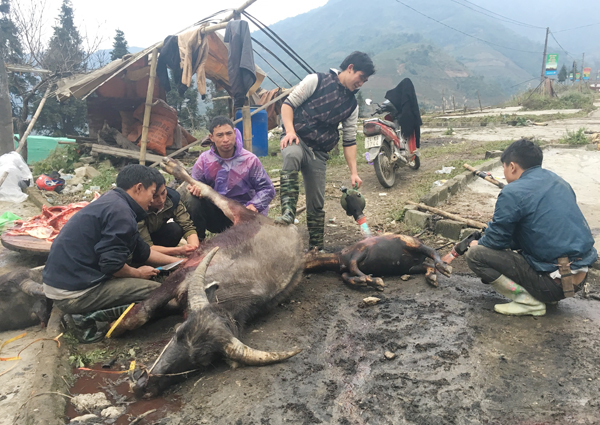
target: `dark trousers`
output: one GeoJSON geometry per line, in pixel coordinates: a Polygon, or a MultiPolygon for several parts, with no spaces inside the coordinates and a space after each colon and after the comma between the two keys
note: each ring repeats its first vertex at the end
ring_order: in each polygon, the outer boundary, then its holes
{"type": "Polygon", "coordinates": [[[158,230],[150,235],[153,243],[158,246],[171,247],[177,247],[184,234],[183,228],[179,224],[175,222],[171,222],[165,224],[158,230]]]}
{"type": "Polygon", "coordinates": [[[205,238],[206,229],[212,233],[220,233],[222,232],[233,224],[231,220],[217,207],[210,201],[204,198],[199,198],[190,194],[184,198],[182,200],[193,222],[200,240],[205,238]]]}
{"type": "Polygon", "coordinates": [[[466,254],[466,258],[468,265],[473,272],[481,278],[482,282],[488,284],[498,279],[500,275],[504,275],[523,287],[535,298],[540,301],[547,303],[561,300],[565,298],[561,285],[556,282],[546,273],[539,272],[533,269],[522,255],[512,250],[495,250],[479,245],[469,248],[466,254]]]}

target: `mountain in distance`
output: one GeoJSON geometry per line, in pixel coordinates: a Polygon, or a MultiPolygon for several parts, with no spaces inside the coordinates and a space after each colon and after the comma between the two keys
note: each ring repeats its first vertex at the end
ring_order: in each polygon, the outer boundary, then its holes
{"type": "MultiPolygon", "coordinates": [[[[377,72],[363,88],[363,96],[380,102],[386,92],[407,76],[413,80],[421,105],[441,106],[442,89],[447,100],[453,95],[459,108],[466,102],[469,107],[478,105],[477,90],[484,105],[494,104],[527,87],[526,81],[535,86],[541,71],[544,31],[538,42],[516,32],[500,21],[483,15],[448,0],[423,0],[416,2],[405,0],[406,4],[440,22],[463,32],[457,32],[416,12],[393,0],[330,0],[326,5],[269,26],[316,70],[323,72],[332,67],[338,67],[345,56],[355,50],[366,51],[373,58],[377,72]],[[485,43],[462,33],[490,42],[485,43]]],[[[255,32],[253,36],[268,47],[290,66],[301,78],[307,74],[269,39],[263,33],[255,32]]],[[[284,69],[260,47],[255,45],[255,49],[263,55],[294,85],[299,80],[284,69]]],[[[288,86],[257,56],[256,61],[279,85],[288,86]]]]}

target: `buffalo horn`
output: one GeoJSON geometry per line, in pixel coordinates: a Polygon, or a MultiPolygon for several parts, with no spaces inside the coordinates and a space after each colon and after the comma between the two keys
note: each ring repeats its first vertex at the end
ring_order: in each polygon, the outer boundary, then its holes
{"type": "Polygon", "coordinates": [[[204,288],[205,277],[206,271],[210,262],[218,250],[220,248],[215,247],[204,258],[193,274],[188,275],[186,285],[188,288],[188,308],[190,311],[197,312],[209,304],[204,288]]]}
{"type": "Polygon", "coordinates": [[[285,352],[265,352],[254,349],[244,344],[233,336],[229,343],[225,345],[224,350],[226,357],[232,360],[240,362],[247,365],[256,366],[266,365],[282,361],[294,356],[303,350],[299,349],[285,352]]]}

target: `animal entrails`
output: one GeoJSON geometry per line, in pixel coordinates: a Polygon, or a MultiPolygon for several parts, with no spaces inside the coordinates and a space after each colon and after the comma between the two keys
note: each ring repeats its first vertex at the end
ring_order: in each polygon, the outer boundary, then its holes
{"type": "Polygon", "coordinates": [[[390,276],[408,274],[424,274],[428,283],[437,286],[437,278],[436,269],[446,276],[450,275],[452,268],[442,262],[437,251],[425,245],[418,239],[410,236],[391,234],[364,239],[336,253],[324,254],[313,251],[307,254],[305,270],[309,272],[324,270],[330,270],[342,273],[342,280],[352,286],[370,286],[382,291],[385,285],[382,279],[374,276],[390,276]]]}

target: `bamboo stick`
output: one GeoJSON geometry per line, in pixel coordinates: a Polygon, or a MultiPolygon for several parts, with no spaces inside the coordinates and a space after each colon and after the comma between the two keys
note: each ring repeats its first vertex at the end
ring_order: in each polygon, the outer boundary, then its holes
{"type": "Polygon", "coordinates": [[[468,219],[463,218],[455,214],[449,213],[437,208],[427,206],[427,205],[410,201],[407,201],[407,204],[413,205],[417,206],[417,208],[434,213],[441,216],[457,221],[464,223],[474,228],[485,229],[489,226],[488,225],[474,220],[468,219]]]}
{"type": "Polygon", "coordinates": [[[155,48],[152,53],[149,82],[148,83],[144,114],[142,131],[139,156],[139,163],[145,166],[147,143],[151,112],[154,90],[156,74],[158,54],[158,48],[155,48]]]}
{"type": "Polygon", "coordinates": [[[0,188],[6,179],[9,173],[8,171],[5,171],[0,178],[0,188]]]}
{"type": "Polygon", "coordinates": [[[252,152],[252,131],[251,118],[250,107],[247,99],[242,107],[243,136],[243,140],[244,148],[250,152],[252,152]]]}
{"type": "Polygon", "coordinates": [[[52,84],[48,83],[47,88],[34,115],[21,139],[17,148],[15,152],[19,153],[25,148],[28,137],[43,108],[47,98],[49,97],[50,89],[51,91],[52,84]]]}
{"type": "Polygon", "coordinates": [[[463,167],[472,172],[477,176],[493,184],[501,189],[505,186],[505,184],[486,174],[486,173],[476,169],[468,164],[463,164],[463,167]]]}
{"type": "MultiPolygon", "coordinates": [[[[140,158],[138,152],[131,150],[119,148],[97,144],[93,144],[92,148],[92,152],[107,154],[119,157],[134,159],[140,158]]],[[[147,159],[151,161],[160,162],[162,161],[162,157],[158,155],[150,154],[146,154],[147,159]]]]}

